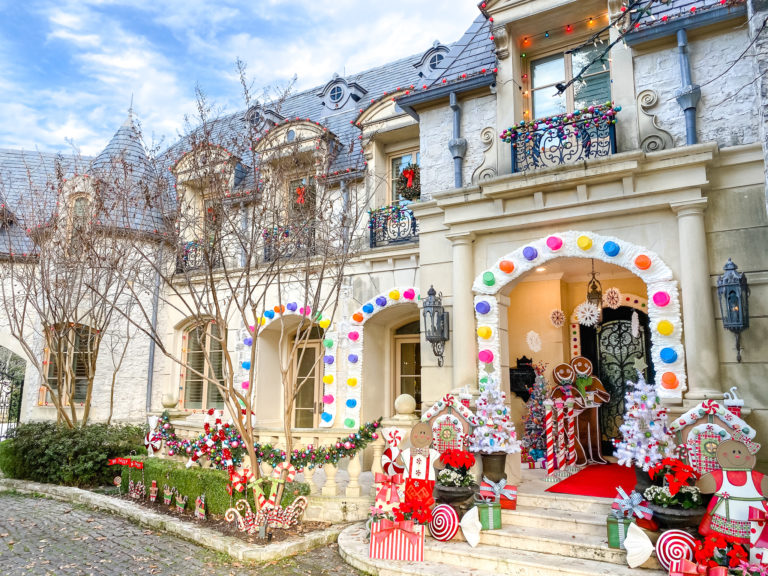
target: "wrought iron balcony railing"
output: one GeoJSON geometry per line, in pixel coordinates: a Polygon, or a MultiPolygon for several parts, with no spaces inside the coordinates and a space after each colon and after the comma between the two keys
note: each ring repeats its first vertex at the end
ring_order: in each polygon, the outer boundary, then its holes
{"type": "Polygon", "coordinates": [[[215,269],[221,267],[221,254],[212,247],[206,247],[199,242],[195,241],[190,241],[181,245],[177,254],[176,273],[199,271],[207,269],[215,269]]]}
{"type": "Polygon", "coordinates": [[[311,225],[304,228],[290,227],[275,227],[271,229],[266,229],[261,233],[264,240],[264,262],[270,262],[280,258],[287,259],[311,256],[316,253],[315,228],[311,225]]]}
{"type": "Polygon", "coordinates": [[[369,211],[370,248],[388,245],[418,241],[418,226],[417,221],[411,210],[407,208],[409,201],[399,201],[387,206],[369,211]]]}
{"type": "Polygon", "coordinates": [[[525,122],[503,131],[499,138],[512,145],[512,173],[579,162],[607,156],[616,153],[616,139],[615,130],[616,114],[622,107],[614,107],[612,103],[599,106],[593,106],[567,114],[525,122]]]}

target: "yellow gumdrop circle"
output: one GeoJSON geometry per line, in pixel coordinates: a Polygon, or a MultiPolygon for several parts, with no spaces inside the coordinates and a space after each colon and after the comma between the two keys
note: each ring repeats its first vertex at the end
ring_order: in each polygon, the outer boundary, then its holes
{"type": "Polygon", "coordinates": [[[330,319],[322,319],[318,323],[321,328],[326,329],[330,326],[331,322],[330,319]]]}
{"type": "Polygon", "coordinates": [[[579,248],[585,251],[590,249],[592,247],[593,243],[592,239],[587,236],[583,235],[577,239],[577,244],[579,248]]]}
{"type": "Polygon", "coordinates": [[[477,333],[480,338],[484,339],[488,339],[492,336],[492,331],[490,327],[486,326],[482,326],[477,329],[477,333]]]}
{"type": "Polygon", "coordinates": [[[389,292],[389,298],[393,300],[399,300],[400,296],[400,292],[397,290],[393,290],[389,292]]]}
{"type": "Polygon", "coordinates": [[[356,378],[349,378],[347,381],[348,386],[353,387],[355,387],[357,384],[358,383],[356,378]]]}
{"type": "Polygon", "coordinates": [[[334,376],[330,374],[326,374],[328,375],[324,375],[322,380],[323,380],[324,383],[329,385],[333,383],[334,379],[334,376]]]}
{"type": "Polygon", "coordinates": [[[674,331],[674,326],[669,320],[663,320],[658,323],[657,327],[657,331],[662,335],[667,336],[671,335],[674,331]]]}

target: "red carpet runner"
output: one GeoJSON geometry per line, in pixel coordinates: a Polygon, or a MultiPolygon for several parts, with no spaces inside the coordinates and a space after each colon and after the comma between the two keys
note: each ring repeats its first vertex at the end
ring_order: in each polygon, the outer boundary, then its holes
{"type": "Polygon", "coordinates": [[[595,464],[587,467],[547,489],[548,492],[597,497],[614,498],[617,494],[616,487],[621,486],[629,494],[633,490],[636,483],[635,471],[633,467],[620,466],[616,464],[599,465],[595,464]]]}

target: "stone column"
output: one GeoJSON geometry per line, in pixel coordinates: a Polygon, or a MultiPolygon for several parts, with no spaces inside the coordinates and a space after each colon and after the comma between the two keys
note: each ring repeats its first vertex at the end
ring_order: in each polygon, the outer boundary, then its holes
{"type": "MultiPolygon", "coordinates": [[[[768,107],[764,106],[768,98],[768,59],[764,56],[768,50],[768,36],[763,32],[756,40],[752,50],[754,75],[756,79],[756,84],[760,97],[760,102],[764,105],[758,106],[760,128],[759,133],[763,148],[763,153],[765,160],[765,171],[766,201],[768,205],[768,107]]],[[[755,38],[762,30],[763,23],[768,16],[768,0],[749,0],[748,5],[748,11],[750,31],[750,38],[755,38]]]]}
{"type": "Polygon", "coordinates": [[[706,197],[696,200],[671,204],[671,208],[677,213],[680,251],[680,285],[681,289],[685,350],[688,381],[688,390],[685,395],[686,399],[697,401],[709,398],[722,398],[719,370],[719,359],[712,291],[708,268],[708,254],[705,231],[704,214],[707,204],[706,197]]]}
{"type": "Polygon", "coordinates": [[[452,389],[458,389],[466,386],[476,396],[478,385],[475,364],[475,350],[473,300],[473,296],[471,288],[474,278],[473,253],[472,243],[474,239],[474,235],[470,233],[449,236],[452,243],[453,266],[452,271],[452,314],[450,319],[452,331],[451,337],[452,345],[453,378],[452,389]]]}

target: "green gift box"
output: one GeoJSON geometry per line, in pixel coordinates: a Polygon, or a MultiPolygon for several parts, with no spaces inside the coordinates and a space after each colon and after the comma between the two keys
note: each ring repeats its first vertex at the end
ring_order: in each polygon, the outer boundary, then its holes
{"type": "Polygon", "coordinates": [[[618,518],[613,515],[608,515],[607,518],[608,543],[611,548],[624,549],[624,540],[628,531],[629,525],[634,522],[634,517],[630,518],[618,518]]]}
{"type": "Polygon", "coordinates": [[[480,521],[482,526],[482,530],[492,530],[501,528],[501,506],[499,502],[476,501],[475,504],[478,509],[480,521]]]}

